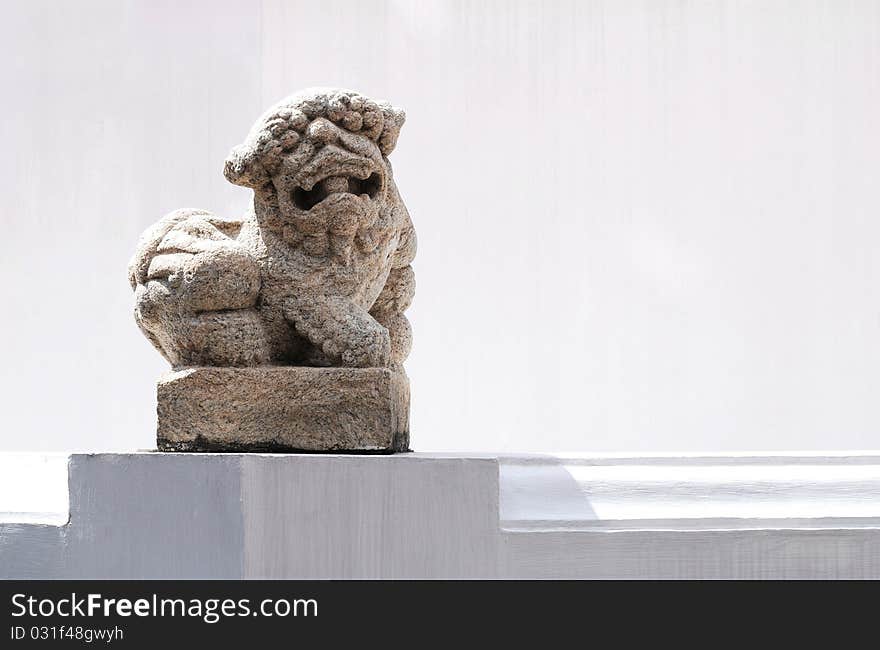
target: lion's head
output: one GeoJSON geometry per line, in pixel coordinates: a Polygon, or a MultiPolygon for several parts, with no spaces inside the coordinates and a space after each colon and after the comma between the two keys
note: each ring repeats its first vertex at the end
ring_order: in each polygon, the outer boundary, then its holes
{"type": "Polygon", "coordinates": [[[396,228],[395,210],[403,209],[387,157],[394,147],[406,114],[386,102],[371,100],[351,90],[316,88],[300,92],[276,104],[257,121],[244,143],[233,149],[225,163],[224,173],[229,182],[252,188],[261,221],[291,244],[300,245],[311,255],[350,255],[353,243],[364,253],[372,252],[396,228]]]}

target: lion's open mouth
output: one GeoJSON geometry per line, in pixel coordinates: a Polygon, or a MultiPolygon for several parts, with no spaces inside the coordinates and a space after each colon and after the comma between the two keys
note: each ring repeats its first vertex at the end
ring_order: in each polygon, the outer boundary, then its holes
{"type": "Polygon", "coordinates": [[[339,193],[349,193],[357,196],[368,195],[371,200],[380,192],[382,183],[381,176],[374,172],[364,179],[353,176],[339,176],[329,177],[317,183],[309,190],[299,186],[294,189],[292,197],[295,205],[299,209],[308,211],[332,194],[339,193]]]}

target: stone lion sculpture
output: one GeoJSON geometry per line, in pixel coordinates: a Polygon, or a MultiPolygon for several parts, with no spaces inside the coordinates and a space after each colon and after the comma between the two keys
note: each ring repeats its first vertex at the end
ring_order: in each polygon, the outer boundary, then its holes
{"type": "Polygon", "coordinates": [[[405,117],[403,110],[346,89],[309,89],[282,100],[260,117],[243,143],[232,150],[225,163],[224,176],[231,182],[254,190],[253,208],[240,219],[224,218],[203,210],[183,209],[172,212],[144,232],[129,267],[129,280],[135,292],[135,319],[146,336],[174,368],[197,366],[326,366],[399,368],[411,348],[411,328],[404,314],[414,295],[414,275],[410,265],[416,252],[416,236],[406,208],[396,187],[388,157],[394,148],[405,117]]]}

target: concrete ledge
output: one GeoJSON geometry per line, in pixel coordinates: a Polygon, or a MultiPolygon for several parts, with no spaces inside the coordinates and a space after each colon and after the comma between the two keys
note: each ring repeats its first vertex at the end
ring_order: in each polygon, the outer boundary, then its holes
{"type": "MultiPolygon", "coordinates": [[[[856,456],[669,457],[661,458],[532,456],[524,457],[468,456],[411,453],[383,456],[324,455],[139,453],[70,456],[69,465],[69,521],[63,513],[30,513],[0,504],[7,523],[0,523],[0,578],[314,578],[880,578],[880,457],[868,454],[856,456]]],[[[58,502],[56,496],[44,494],[34,504],[43,510],[58,502]]],[[[17,461],[36,483],[47,484],[28,464],[17,461]]]]}
{"type": "Polygon", "coordinates": [[[509,457],[501,459],[501,526],[510,531],[565,531],[678,530],[880,528],[880,457],[871,454],[761,455],[703,456],[606,457],[560,456],[509,457]]]}
{"type": "Polygon", "coordinates": [[[444,578],[497,576],[497,460],[404,454],[382,456],[233,454],[140,453],[124,454],[72,455],[69,462],[70,521],[64,526],[0,524],[0,578],[216,579],[231,578],[444,578]]]}

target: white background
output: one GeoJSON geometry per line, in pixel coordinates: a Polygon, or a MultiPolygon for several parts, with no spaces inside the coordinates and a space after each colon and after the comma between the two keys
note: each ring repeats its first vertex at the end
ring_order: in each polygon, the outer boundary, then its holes
{"type": "Polygon", "coordinates": [[[0,450],[122,450],[154,446],[154,380],[166,365],[134,325],[125,268],[140,231],[167,212],[186,205],[234,215],[246,209],[250,193],[223,180],[222,161],[264,108],[293,90],[317,84],[350,87],[405,107],[409,117],[391,161],[419,235],[414,351],[408,363],[413,393],[413,444],[418,450],[574,451],[708,451],[879,448],[880,439],[880,291],[878,166],[880,151],[880,3],[841,1],[445,2],[0,1],[0,179],[0,287],[2,359],[0,366],[0,450]]]}

